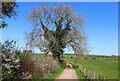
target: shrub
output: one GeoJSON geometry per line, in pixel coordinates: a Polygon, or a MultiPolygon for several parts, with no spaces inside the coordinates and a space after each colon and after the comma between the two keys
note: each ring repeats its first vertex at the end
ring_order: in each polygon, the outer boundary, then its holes
{"type": "Polygon", "coordinates": [[[40,58],[42,59],[36,60],[37,59],[32,60],[33,58],[32,54],[28,54],[24,53],[26,54],[22,54],[20,58],[21,59],[20,62],[20,69],[14,72],[17,72],[15,73],[18,77],[15,78],[20,79],[40,79],[44,77],[45,75],[58,69],[59,67],[58,62],[56,60],[50,59],[40,58]]]}
{"type": "Polygon", "coordinates": [[[112,59],[116,61],[117,60],[119,59],[112,59]]]}
{"type": "Polygon", "coordinates": [[[67,61],[64,59],[60,60],[59,59],[59,63],[62,65],[66,65],[67,61]]]}
{"type": "Polygon", "coordinates": [[[75,69],[79,67],[80,66],[74,65],[73,66],[74,70],[75,69]]]}
{"type": "Polygon", "coordinates": [[[88,57],[83,58],[86,59],[88,59],[88,57]]]}
{"type": "Polygon", "coordinates": [[[75,60],[74,63],[77,63],[75,60]]]}
{"type": "Polygon", "coordinates": [[[104,60],[108,60],[110,59],[106,59],[104,60]]]}
{"type": "Polygon", "coordinates": [[[70,70],[71,67],[68,63],[68,66],[67,66],[70,70]]]}
{"type": "MultiPolygon", "coordinates": [[[[31,53],[30,52],[20,53],[15,46],[16,42],[14,41],[5,41],[5,43],[4,44],[0,44],[2,47],[2,53],[1,51],[0,56],[2,56],[2,70],[3,74],[2,78],[5,79],[25,79],[40,78],[44,77],[45,74],[46,76],[46,74],[56,70],[59,68],[59,65],[57,61],[52,59],[46,59],[40,58],[42,59],[38,61],[35,59],[33,59],[33,57],[31,53]]],[[[64,64],[64,61],[63,62],[64,64]]]]}
{"type": "Polygon", "coordinates": [[[91,58],[95,60],[97,58],[94,56],[91,58]]]}
{"type": "Polygon", "coordinates": [[[42,60],[38,61],[38,63],[36,63],[34,67],[35,67],[34,72],[34,76],[32,76],[36,79],[37,77],[37,79],[42,78],[47,74],[56,70],[59,68],[59,65],[57,61],[52,59],[40,59],[42,60]]]}
{"type": "Polygon", "coordinates": [[[2,79],[11,79],[15,77],[13,77],[14,73],[14,69],[19,69],[20,65],[19,61],[20,61],[18,57],[20,53],[16,51],[18,51],[17,47],[15,47],[16,45],[16,41],[13,40],[11,41],[8,40],[6,41],[2,44],[1,42],[0,44],[2,48],[0,55],[1,54],[0,56],[2,56],[2,79]]]}
{"type": "Polygon", "coordinates": [[[14,46],[16,46],[16,41],[12,40],[12,41],[7,40],[9,41],[5,41],[5,43],[1,44],[2,48],[2,52],[0,53],[2,57],[2,79],[22,79],[28,75],[32,71],[31,68],[35,67],[33,66],[34,62],[35,61],[31,60],[30,56],[27,54],[23,54],[25,53],[21,54],[20,51],[21,50],[16,49],[18,48],[14,46]]]}
{"type": "Polygon", "coordinates": [[[14,75],[15,79],[28,79],[32,78],[34,67],[36,61],[34,60],[33,59],[32,54],[25,54],[27,53],[23,54],[25,53],[21,54],[20,59],[20,68],[17,70],[15,70],[15,74],[14,75]],[[32,77],[27,77],[30,76],[32,77]]]}
{"type": "Polygon", "coordinates": [[[20,58],[21,59],[20,62],[20,66],[21,64],[20,68],[16,73],[17,76],[20,76],[16,78],[19,79],[17,78],[21,79],[41,79],[42,78],[47,74],[58,69],[59,67],[58,62],[57,61],[52,59],[48,59],[42,58],[38,60],[34,59],[33,58],[32,54],[28,54],[24,53],[26,54],[22,54],[20,58]]]}

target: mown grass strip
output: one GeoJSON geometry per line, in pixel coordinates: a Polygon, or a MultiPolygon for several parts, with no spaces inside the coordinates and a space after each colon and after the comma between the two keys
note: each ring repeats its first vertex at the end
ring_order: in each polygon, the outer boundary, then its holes
{"type": "Polygon", "coordinates": [[[74,68],[79,79],[86,79],[86,77],[83,72],[80,72],[79,66],[77,66],[74,64],[70,63],[73,67],[74,68]]]}

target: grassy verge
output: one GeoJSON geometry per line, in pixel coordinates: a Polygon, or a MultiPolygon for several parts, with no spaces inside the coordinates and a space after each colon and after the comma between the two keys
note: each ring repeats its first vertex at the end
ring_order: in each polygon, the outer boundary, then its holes
{"type": "MultiPolygon", "coordinates": [[[[71,64],[75,70],[78,77],[80,79],[86,79],[85,75],[83,74],[85,73],[80,72],[80,71],[79,67],[74,64],[71,63],[71,64]]],[[[82,80],[80,80],[80,81],[81,81],[82,80]]]]}
{"type": "Polygon", "coordinates": [[[50,81],[54,81],[56,78],[60,76],[60,75],[64,70],[66,66],[64,65],[65,66],[60,66],[58,70],[50,73],[51,74],[47,74],[44,78],[45,79],[50,79],[50,81]]]}

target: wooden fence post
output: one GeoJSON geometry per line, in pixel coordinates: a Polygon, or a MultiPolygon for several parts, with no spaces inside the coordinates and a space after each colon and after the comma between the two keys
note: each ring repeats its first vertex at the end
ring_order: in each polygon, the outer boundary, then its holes
{"type": "Polygon", "coordinates": [[[103,81],[105,80],[105,77],[103,77],[102,80],[103,81]]]}
{"type": "Polygon", "coordinates": [[[86,67],[84,70],[84,75],[86,72],[86,67]]]}
{"type": "Polygon", "coordinates": [[[95,81],[95,71],[93,74],[93,81],[95,81]]]}

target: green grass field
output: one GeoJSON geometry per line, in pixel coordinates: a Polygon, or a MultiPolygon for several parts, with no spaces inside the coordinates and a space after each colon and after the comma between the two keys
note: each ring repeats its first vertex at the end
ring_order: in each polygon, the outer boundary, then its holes
{"type": "Polygon", "coordinates": [[[105,76],[109,79],[118,79],[118,60],[113,60],[116,58],[104,58],[96,57],[96,59],[92,59],[92,57],[87,58],[89,59],[84,59],[84,57],[83,56],[71,55],[64,55],[64,56],[68,61],[69,62],[73,62],[77,64],[81,65],[88,70],[92,72],[95,72],[97,74],[101,74],[99,75],[105,76]],[[72,56],[74,58],[69,58],[72,56]]]}
{"type": "MultiPolygon", "coordinates": [[[[106,58],[96,57],[96,60],[93,60],[92,57],[88,57],[88,59],[84,59],[85,57],[77,55],[64,55],[64,57],[67,57],[65,58],[70,59],[72,57],[77,59],[72,59],[70,60],[74,60],[78,59],[76,60],[80,59],[78,60],[84,62],[82,61],[86,62],[84,61],[89,62],[89,61],[96,62],[116,62],[117,63],[118,62],[118,58],[106,58]]],[[[120,62],[120,61],[119,60],[119,62],[120,62]]]]}

